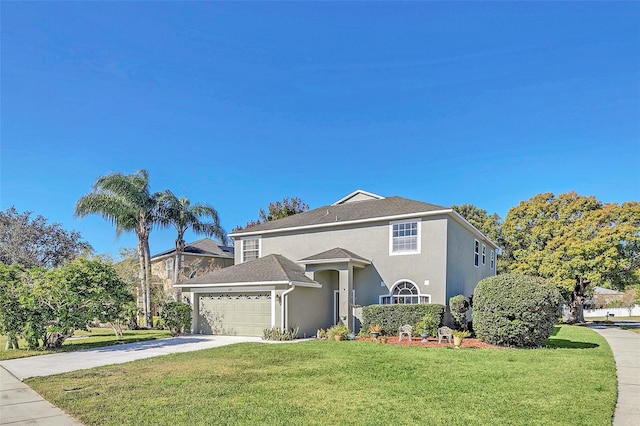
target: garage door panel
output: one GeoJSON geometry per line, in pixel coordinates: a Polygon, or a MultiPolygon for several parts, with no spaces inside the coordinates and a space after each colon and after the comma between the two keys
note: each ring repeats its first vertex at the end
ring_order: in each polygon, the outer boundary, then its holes
{"type": "Polygon", "coordinates": [[[261,336],[264,329],[271,327],[271,293],[243,293],[241,294],[214,294],[201,296],[199,302],[199,331],[204,334],[244,335],[261,336]]]}

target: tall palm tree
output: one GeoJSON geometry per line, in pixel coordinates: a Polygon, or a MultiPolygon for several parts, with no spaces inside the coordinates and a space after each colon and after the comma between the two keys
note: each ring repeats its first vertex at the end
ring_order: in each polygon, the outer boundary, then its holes
{"type": "Polygon", "coordinates": [[[138,238],[138,249],[140,270],[140,282],[142,294],[145,323],[148,327],[152,324],[150,287],[151,275],[149,241],[149,235],[153,226],[157,223],[157,214],[159,193],[150,193],[148,171],[140,170],[130,175],[112,173],[98,178],[93,185],[91,192],[82,196],[76,203],[75,210],[75,216],[84,217],[90,214],[98,214],[116,226],[116,234],[117,238],[123,232],[134,231],[138,238]]]}
{"type": "MultiPolygon", "coordinates": [[[[220,239],[225,245],[227,238],[226,233],[220,224],[218,213],[211,205],[200,203],[192,204],[188,198],[184,197],[178,197],[170,191],[166,190],[161,193],[159,200],[159,216],[158,221],[161,226],[173,226],[177,233],[177,237],[175,241],[176,246],[174,275],[172,278],[175,285],[178,281],[178,275],[182,268],[182,254],[186,244],[184,238],[185,233],[189,228],[196,234],[203,234],[209,237],[214,236],[220,239]],[[203,221],[204,218],[210,218],[210,221],[203,221]]],[[[174,292],[174,299],[178,301],[180,296],[178,288],[174,292]]]]}

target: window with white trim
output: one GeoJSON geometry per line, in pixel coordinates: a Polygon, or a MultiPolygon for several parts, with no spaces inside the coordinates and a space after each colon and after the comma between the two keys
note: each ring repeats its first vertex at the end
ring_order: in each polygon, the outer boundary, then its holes
{"type": "Polygon", "coordinates": [[[431,296],[426,294],[420,294],[419,290],[415,284],[409,281],[400,281],[393,287],[389,295],[384,295],[380,297],[380,304],[429,304],[431,296]]]}
{"type": "Polygon", "coordinates": [[[173,278],[174,270],[174,259],[172,258],[170,258],[166,260],[166,270],[167,278],[173,278]]]}
{"type": "Polygon", "coordinates": [[[486,246],[484,243],[482,246],[482,264],[485,265],[486,263],[486,246]]]}
{"type": "Polygon", "coordinates": [[[255,238],[249,238],[241,240],[242,248],[242,263],[259,258],[260,256],[260,238],[259,237],[255,238]]]}
{"type": "Polygon", "coordinates": [[[418,220],[412,220],[410,221],[394,222],[390,223],[390,254],[394,255],[401,254],[420,254],[420,234],[421,222],[418,220]]]}
{"type": "Polygon", "coordinates": [[[477,240],[475,240],[474,247],[474,264],[476,267],[479,266],[479,241],[477,240]]]}
{"type": "Polygon", "coordinates": [[[490,266],[491,270],[494,270],[495,266],[494,250],[490,250],[490,266]]]}

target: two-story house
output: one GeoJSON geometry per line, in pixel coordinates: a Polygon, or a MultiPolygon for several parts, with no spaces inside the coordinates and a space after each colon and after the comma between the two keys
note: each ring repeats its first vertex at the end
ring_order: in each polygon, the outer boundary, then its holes
{"type": "Polygon", "coordinates": [[[456,212],[450,208],[394,196],[385,198],[359,189],[330,205],[259,225],[231,234],[235,243],[235,265],[187,281],[178,285],[193,303],[194,313],[192,328],[195,333],[261,335],[263,329],[273,327],[291,328],[299,327],[301,335],[314,335],[317,329],[342,322],[355,331],[358,327],[358,307],[373,304],[398,304],[438,303],[446,305],[450,297],[459,294],[470,296],[481,279],[495,274],[497,246],[456,212]]]}

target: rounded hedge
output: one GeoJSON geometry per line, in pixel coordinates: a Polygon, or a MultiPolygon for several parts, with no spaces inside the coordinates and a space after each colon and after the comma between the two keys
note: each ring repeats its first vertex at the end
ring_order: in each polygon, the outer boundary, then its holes
{"type": "Polygon", "coordinates": [[[472,317],[474,330],[478,338],[490,344],[515,347],[538,347],[550,336],[561,313],[561,306],[562,298],[558,290],[542,278],[513,274],[503,274],[497,276],[486,278],[479,282],[474,292],[472,317]]]}

